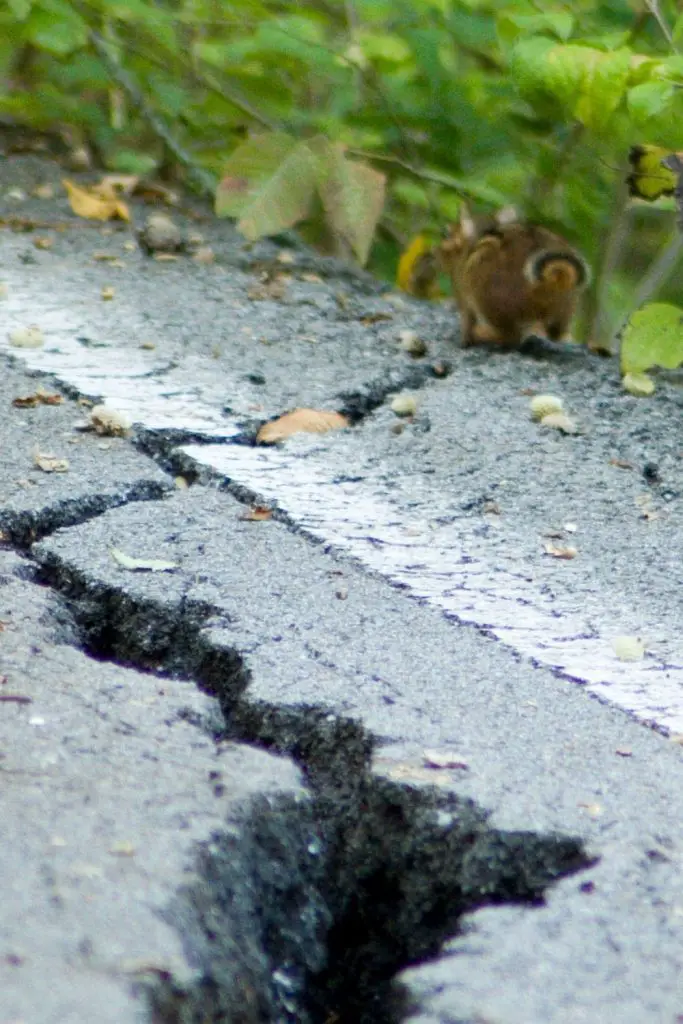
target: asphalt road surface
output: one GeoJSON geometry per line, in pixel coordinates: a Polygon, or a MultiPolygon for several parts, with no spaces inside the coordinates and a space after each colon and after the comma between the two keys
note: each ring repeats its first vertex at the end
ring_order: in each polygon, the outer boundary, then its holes
{"type": "MultiPolygon", "coordinates": [[[[558,1024],[683,1021],[683,648],[679,596],[683,435],[677,382],[663,379],[651,400],[623,394],[615,364],[576,350],[531,355],[458,349],[457,319],[447,307],[414,302],[290,242],[248,245],[200,210],[172,214],[185,233],[201,231],[216,261],[156,260],[139,251],[131,227],[93,224],[74,217],[59,186],[61,168],[31,155],[3,160],[0,433],[0,822],[3,898],[0,902],[0,1024],[299,1022],[303,1024],[558,1024]],[[343,412],[349,429],[256,446],[260,424],[299,406],[343,412]],[[539,426],[528,414],[533,393],[557,394],[580,429],[571,436],[539,426]],[[128,437],[83,431],[92,401],[103,401],[135,424],[128,437]],[[12,332],[35,323],[43,333],[39,348],[15,347],[12,332]],[[427,353],[416,360],[400,347],[406,329],[425,340],[427,353]],[[643,638],[643,658],[622,661],[619,637],[643,638]],[[415,415],[401,420],[390,405],[403,392],[415,399],[415,415]],[[41,389],[64,400],[17,404],[41,389]],[[55,199],[34,198],[33,189],[55,184],[55,199]]],[[[149,210],[135,204],[138,226],[149,210]]]]}

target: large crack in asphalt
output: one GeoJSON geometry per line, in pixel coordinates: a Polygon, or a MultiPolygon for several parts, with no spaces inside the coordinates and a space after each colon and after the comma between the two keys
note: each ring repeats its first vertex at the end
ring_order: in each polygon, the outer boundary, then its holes
{"type": "Polygon", "coordinates": [[[225,727],[215,740],[249,742],[294,758],[304,771],[310,799],[280,798],[253,802],[239,831],[216,834],[199,848],[192,880],[168,909],[168,919],[179,929],[198,978],[189,985],[162,973],[145,988],[154,1024],[301,1022],[305,1024],[395,1024],[409,1013],[409,995],[395,979],[401,968],[436,955],[442,942],[457,932],[460,915],[487,904],[518,902],[538,905],[551,882],[593,863],[578,839],[564,835],[502,830],[491,827],[485,811],[467,798],[386,778],[372,771],[373,736],[359,723],[310,705],[281,707],[249,698],[250,664],[237,649],[213,647],[203,629],[217,609],[187,599],[174,608],[132,598],[118,588],[90,582],[45,550],[36,550],[38,579],[61,595],[78,627],[80,647],[92,657],[191,682],[219,699],[225,727]]]}

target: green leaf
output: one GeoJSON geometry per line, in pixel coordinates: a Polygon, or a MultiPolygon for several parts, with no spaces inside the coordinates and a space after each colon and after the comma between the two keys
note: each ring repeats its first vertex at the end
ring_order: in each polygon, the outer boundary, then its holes
{"type": "Polygon", "coordinates": [[[236,228],[247,238],[252,241],[265,236],[273,235],[293,226],[308,216],[315,193],[316,173],[316,163],[306,142],[299,142],[288,154],[272,176],[264,181],[252,191],[249,202],[243,209],[236,228]]]}
{"type": "Polygon", "coordinates": [[[128,174],[135,174],[141,176],[149,175],[158,167],[160,160],[149,154],[145,153],[138,149],[117,148],[106,155],[106,165],[110,170],[128,174]]]}
{"type": "Polygon", "coordinates": [[[25,26],[25,38],[39,48],[59,56],[65,56],[86,44],[88,37],[88,28],[86,23],[69,4],[60,0],[47,0],[39,7],[33,7],[25,26]]]}
{"type": "Polygon", "coordinates": [[[362,265],[366,263],[378,221],[383,209],[385,193],[385,175],[362,163],[351,161],[346,158],[343,146],[330,144],[327,140],[313,140],[311,146],[318,159],[317,176],[318,190],[329,225],[337,236],[348,245],[362,265]]]}
{"type": "Polygon", "coordinates": [[[630,64],[630,51],[625,48],[609,53],[604,53],[591,49],[592,59],[586,63],[580,96],[574,110],[575,116],[588,128],[596,132],[604,131],[612,116],[624,99],[630,64]]]}
{"type": "Polygon", "coordinates": [[[636,86],[628,90],[627,101],[629,113],[637,125],[646,127],[648,119],[662,114],[670,105],[674,96],[674,86],[667,82],[659,81],[651,81],[636,86]]]}
{"type": "Polygon", "coordinates": [[[564,42],[571,36],[574,25],[574,16],[566,11],[561,11],[541,13],[518,13],[511,9],[498,15],[496,25],[498,37],[504,46],[509,46],[513,44],[521,37],[526,37],[542,35],[553,35],[564,42]]]}
{"type": "Polygon", "coordinates": [[[297,140],[284,133],[272,133],[266,135],[256,136],[237,148],[232,154],[222,169],[222,178],[217,189],[215,205],[215,212],[220,217],[238,217],[252,200],[259,187],[273,175],[297,145],[297,140]]]}
{"type": "Polygon", "coordinates": [[[28,16],[32,7],[32,0],[8,0],[8,5],[15,18],[19,21],[24,21],[28,16]]]}
{"type": "Polygon", "coordinates": [[[633,315],[624,331],[621,346],[621,366],[624,374],[639,374],[654,366],[658,366],[669,369],[676,369],[683,361],[683,309],[672,305],[663,303],[650,303],[633,315]]]}

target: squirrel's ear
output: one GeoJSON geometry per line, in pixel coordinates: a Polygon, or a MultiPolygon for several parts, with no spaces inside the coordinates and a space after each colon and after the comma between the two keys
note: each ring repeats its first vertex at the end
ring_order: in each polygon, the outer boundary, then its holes
{"type": "Polygon", "coordinates": [[[477,229],[475,221],[466,203],[462,202],[460,207],[459,216],[459,226],[463,237],[469,240],[473,240],[477,234],[477,229]]]}
{"type": "Polygon", "coordinates": [[[499,209],[494,217],[498,226],[502,227],[519,221],[519,215],[517,210],[512,204],[499,209]]]}

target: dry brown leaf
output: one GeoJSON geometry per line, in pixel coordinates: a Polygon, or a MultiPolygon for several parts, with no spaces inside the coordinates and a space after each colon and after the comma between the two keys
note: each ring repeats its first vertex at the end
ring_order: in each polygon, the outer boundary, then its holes
{"type": "Polygon", "coordinates": [[[272,518],[273,510],[267,506],[255,505],[247,511],[241,514],[239,518],[245,521],[266,521],[272,518]]]}
{"type": "Polygon", "coordinates": [[[570,560],[576,557],[578,553],[577,549],[572,546],[558,545],[551,543],[546,543],[544,546],[544,550],[547,555],[559,559],[570,560]]]}
{"type": "Polygon", "coordinates": [[[56,393],[50,393],[40,388],[34,393],[29,395],[17,397],[12,401],[12,405],[17,408],[31,408],[41,404],[46,405],[60,405],[63,401],[63,395],[56,393]]]}
{"type": "Polygon", "coordinates": [[[216,258],[214,250],[209,246],[201,246],[192,254],[192,260],[197,263],[203,265],[208,265],[214,263],[216,258]]]}
{"type": "Polygon", "coordinates": [[[263,425],[257,435],[257,443],[273,443],[284,440],[297,433],[305,432],[310,433],[325,433],[329,431],[341,429],[349,426],[349,420],[338,412],[305,408],[299,408],[263,425]]]}
{"type": "Polygon", "coordinates": [[[127,205],[116,193],[113,189],[104,189],[96,185],[86,189],[76,185],[67,179],[63,179],[62,182],[68,194],[70,206],[75,214],[81,218],[105,221],[117,218],[126,221],[130,221],[130,215],[127,205]]]}
{"type": "Polygon", "coordinates": [[[38,184],[33,190],[31,194],[36,198],[43,199],[50,199],[54,198],[54,187],[51,183],[38,184]]]}
{"type": "Polygon", "coordinates": [[[33,457],[34,465],[44,472],[49,473],[55,472],[58,473],[67,472],[69,468],[68,459],[60,458],[52,454],[35,451],[33,457]]]}
{"type": "Polygon", "coordinates": [[[258,284],[254,284],[249,287],[247,292],[247,296],[251,301],[272,300],[280,300],[284,297],[286,290],[286,284],[287,280],[281,274],[272,279],[264,281],[258,284]]]}

